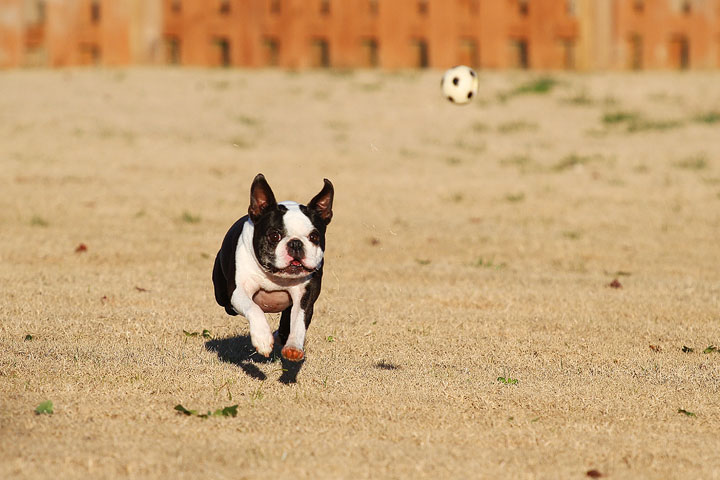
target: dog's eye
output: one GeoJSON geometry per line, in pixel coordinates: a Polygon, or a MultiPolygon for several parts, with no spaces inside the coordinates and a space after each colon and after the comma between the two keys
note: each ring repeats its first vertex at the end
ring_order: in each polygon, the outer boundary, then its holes
{"type": "Polygon", "coordinates": [[[281,234],[277,231],[270,231],[267,236],[270,241],[274,243],[278,243],[281,239],[282,238],[281,234]]]}
{"type": "Polygon", "coordinates": [[[308,237],[311,243],[312,242],[314,244],[318,244],[320,240],[320,237],[318,232],[316,231],[312,231],[308,237]]]}

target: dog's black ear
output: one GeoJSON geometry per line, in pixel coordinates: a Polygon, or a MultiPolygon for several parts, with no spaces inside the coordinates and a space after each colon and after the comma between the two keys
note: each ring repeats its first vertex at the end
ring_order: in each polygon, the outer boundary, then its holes
{"type": "Polygon", "coordinates": [[[251,220],[254,222],[268,209],[277,205],[274,195],[270,187],[265,178],[262,174],[258,174],[253,181],[250,193],[250,205],[248,209],[248,214],[251,220]]]}
{"type": "Polygon", "coordinates": [[[332,208],[334,193],[334,188],[332,184],[328,179],[324,179],[324,188],[308,203],[308,209],[316,211],[322,219],[326,225],[330,223],[333,215],[332,208]]]}

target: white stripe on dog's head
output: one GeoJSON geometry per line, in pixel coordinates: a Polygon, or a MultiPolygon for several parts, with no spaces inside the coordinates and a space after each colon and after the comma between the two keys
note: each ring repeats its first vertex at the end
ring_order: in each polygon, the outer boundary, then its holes
{"type": "Polygon", "coordinates": [[[306,275],[308,270],[313,271],[320,267],[324,253],[322,248],[318,241],[319,233],[308,216],[301,210],[301,206],[296,202],[286,201],[279,204],[287,209],[283,216],[283,222],[284,228],[283,237],[275,249],[275,256],[274,267],[281,271],[277,275],[292,277],[306,275]],[[293,268],[300,261],[302,268],[293,268]],[[297,241],[301,243],[303,247],[299,247],[297,241]]]}

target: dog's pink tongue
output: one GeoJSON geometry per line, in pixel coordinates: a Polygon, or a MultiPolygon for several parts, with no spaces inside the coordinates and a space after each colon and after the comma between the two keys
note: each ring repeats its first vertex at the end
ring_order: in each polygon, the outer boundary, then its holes
{"type": "Polygon", "coordinates": [[[297,260],[292,260],[290,264],[293,266],[301,266],[302,264],[301,262],[297,260]]]}

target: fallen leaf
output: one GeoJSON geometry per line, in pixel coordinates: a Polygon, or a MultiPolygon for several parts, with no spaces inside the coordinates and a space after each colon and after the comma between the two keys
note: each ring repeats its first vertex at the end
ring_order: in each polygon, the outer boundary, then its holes
{"type": "Polygon", "coordinates": [[[148,292],[149,290],[145,288],[137,286],[133,287],[139,292],[148,292]]]}
{"type": "Polygon", "coordinates": [[[76,247],[75,252],[78,253],[86,252],[88,249],[87,245],[83,243],[81,243],[76,247]]]}
{"type": "Polygon", "coordinates": [[[371,237],[368,241],[370,245],[375,246],[379,245],[381,243],[379,239],[375,237],[371,237]]]}
{"type": "Polygon", "coordinates": [[[619,279],[614,279],[614,280],[606,286],[613,288],[617,289],[622,288],[623,288],[621,283],[617,280],[619,279]]]}
{"type": "Polygon", "coordinates": [[[599,471],[596,469],[591,469],[586,472],[586,476],[590,477],[591,478],[599,478],[603,477],[603,474],[599,471]]]}
{"type": "Polygon", "coordinates": [[[649,347],[652,351],[656,352],[660,352],[662,350],[660,346],[651,344],[649,347]]]}
{"type": "Polygon", "coordinates": [[[681,350],[685,353],[692,353],[694,350],[695,349],[685,346],[683,346],[681,350]]]}
{"type": "Polygon", "coordinates": [[[33,336],[29,334],[28,334],[24,337],[24,341],[29,341],[33,340],[33,336]]]}
{"type": "Polygon", "coordinates": [[[705,350],[704,348],[703,353],[707,354],[711,353],[719,351],[718,350],[718,348],[712,345],[709,345],[705,350]]]}
{"type": "Polygon", "coordinates": [[[678,413],[681,413],[689,417],[696,417],[696,414],[692,412],[688,411],[684,409],[678,409],[678,413]]]}

